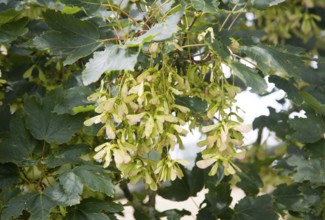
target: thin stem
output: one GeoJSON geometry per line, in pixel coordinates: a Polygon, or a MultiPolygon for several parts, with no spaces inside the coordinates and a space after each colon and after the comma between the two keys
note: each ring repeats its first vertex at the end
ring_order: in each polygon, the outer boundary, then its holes
{"type": "Polygon", "coordinates": [[[137,25],[138,25],[138,22],[134,19],[136,18],[134,18],[126,12],[120,8],[114,5],[110,4],[102,4],[102,6],[104,6],[116,9],[117,10],[128,17],[130,19],[137,25]]]}
{"type": "MultiPolygon", "coordinates": [[[[219,30],[220,32],[222,30],[226,23],[229,19],[232,14],[232,13],[229,13],[224,21],[221,26],[219,30]]],[[[234,11],[236,9],[238,5],[237,3],[232,10],[233,13],[234,11]]]]}
{"type": "Polygon", "coordinates": [[[98,42],[102,42],[113,41],[119,41],[123,40],[124,41],[128,39],[126,38],[121,38],[115,37],[117,38],[110,38],[106,39],[98,40],[98,42]]]}
{"type": "Polygon", "coordinates": [[[240,12],[239,14],[237,14],[233,21],[231,23],[228,28],[228,31],[231,29],[235,22],[239,17],[241,14],[240,12]]]}
{"type": "Polygon", "coordinates": [[[166,1],[157,7],[148,18],[141,26],[143,27],[143,26],[147,25],[147,24],[151,19],[163,6],[169,2],[169,0],[166,0],[166,1]]]}
{"type": "Polygon", "coordinates": [[[182,46],[182,48],[193,47],[207,46],[209,45],[206,44],[194,44],[190,45],[186,45],[182,46]]]}

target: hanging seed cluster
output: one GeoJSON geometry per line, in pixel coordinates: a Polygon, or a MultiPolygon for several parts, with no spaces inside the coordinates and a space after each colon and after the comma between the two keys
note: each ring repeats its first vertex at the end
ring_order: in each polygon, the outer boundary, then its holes
{"type": "Polygon", "coordinates": [[[140,74],[129,71],[124,71],[113,77],[103,79],[99,91],[90,96],[89,100],[97,102],[95,110],[97,115],[85,121],[85,125],[103,124],[98,135],[104,135],[107,141],[96,147],[94,157],[97,161],[102,162],[105,168],[113,164],[120,170],[123,177],[129,179],[132,184],[142,179],[146,186],[152,190],[156,190],[159,183],[168,180],[173,180],[184,177],[179,164],[186,166],[188,161],[172,158],[169,152],[177,147],[186,148],[181,141],[193,128],[200,128],[205,139],[197,144],[202,148],[202,160],[197,162],[197,167],[204,168],[213,165],[209,174],[214,175],[222,164],[225,174],[234,174],[237,168],[232,161],[234,157],[241,158],[244,154],[238,151],[243,139],[241,132],[247,129],[237,122],[239,117],[231,111],[236,93],[239,89],[228,83],[221,70],[213,66],[206,68],[188,67],[186,73],[181,73],[165,59],[164,65],[148,68],[140,74]],[[179,103],[176,98],[193,97],[200,99],[203,103],[207,103],[208,109],[204,112],[197,112],[192,109],[191,103],[179,103]]]}

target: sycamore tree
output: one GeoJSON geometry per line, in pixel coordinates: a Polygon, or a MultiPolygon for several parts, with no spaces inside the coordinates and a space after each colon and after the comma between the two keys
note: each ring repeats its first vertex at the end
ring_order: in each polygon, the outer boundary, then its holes
{"type": "Polygon", "coordinates": [[[175,201],[183,201],[207,188],[204,200],[195,219],[250,220],[298,219],[321,220],[325,218],[325,82],[325,4],[322,0],[65,0],[0,0],[0,206],[1,220],[16,219],[47,220],[71,219],[100,220],[116,219],[123,211],[123,206],[117,202],[115,189],[120,186],[129,205],[133,206],[135,219],[179,219],[190,214],[189,210],[179,210],[175,208],[162,212],[155,210],[156,195],[175,201]],[[269,115],[256,118],[252,126],[244,124],[235,103],[237,94],[247,89],[263,97],[279,89],[284,90],[287,95],[278,103],[289,106],[280,112],[269,107],[269,115]],[[170,152],[177,148],[188,150],[182,141],[192,130],[200,130],[203,139],[196,143],[200,150],[193,168],[189,170],[187,161],[172,157],[170,152]],[[258,137],[255,144],[244,146],[243,133],[251,129],[258,129],[258,137]],[[233,208],[231,190],[239,186],[246,194],[233,208]],[[270,147],[263,137],[264,131],[271,131],[278,144],[270,147]],[[129,184],[143,184],[146,190],[130,191],[129,184]],[[273,91],[267,91],[267,81],[276,85],[273,91]],[[305,117],[291,117],[294,112],[303,112],[305,117]]]}

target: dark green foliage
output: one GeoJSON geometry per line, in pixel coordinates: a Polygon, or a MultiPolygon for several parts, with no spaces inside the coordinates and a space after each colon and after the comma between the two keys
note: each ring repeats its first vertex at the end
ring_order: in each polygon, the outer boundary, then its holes
{"type": "Polygon", "coordinates": [[[196,196],[203,188],[207,190],[196,216],[198,220],[275,220],[280,217],[313,220],[325,220],[325,120],[325,79],[324,36],[319,34],[325,26],[323,14],[325,6],[322,0],[307,1],[261,0],[218,1],[212,0],[170,1],[37,0],[33,1],[0,0],[0,215],[1,220],[21,219],[26,220],[115,220],[125,209],[117,201],[116,187],[120,186],[137,219],[159,219],[178,220],[185,216],[193,215],[192,210],[180,210],[173,206],[162,212],[156,210],[155,195],[174,201],[184,201],[196,196]],[[204,131],[202,135],[208,137],[207,142],[217,140],[218,148],[204,145],[197,159],[206,169],[195,167],[190,171],[171,159],[162,169],[179,166],[184,176],[161,186],[155,171],[148,166],[165,156],[173,147],[160,148],[166,141],[181,143],[182,129],[177,123],[204,131]],[[257,142],[239,149],[241,134],[235,122],[227,124],[233,117],[241,121],[234,111],[235,103],[226,101],[235,98],[239,86],[265,97],[280,88],[287,96],[278,102],[282,105],[286,100],[291,103],[282,112],[269,107],[269,114],[254,119],[253,126],[258,132],[257,142]],[[124,176],[119,168],[119,160],[125,160],[129,163],[144,156],[146,162],[126,169],[129,173],[138,172],[134,179],[124,176]],[[157,185],[157,192],[147,189],[136,192],[128,190],[129,181],[136,182],[137,178],[142,181],[153,181],[152,190],[157,185]],[[93,159],[100,151],[96,147],[104,143],[119,144],[105,151],[100,159],[93,159]],[[233,187],[239,187],[247,195],[237,202],[232,196],[233,187]],[[107,129],[108,124],[123,137],[116,142],[111,137],[112,131],[107,129]],[[270,147],[264,137],[268,130],[277,142],[270,147]],[[84,126],[84,121],[102,112],[91,127],[84,126]],[[255,15],[251,26],[247,26],[246,11],[255,15]],[[140,141],[134,146],[127,145],[125,141],[140,137],[140,141]],[[305,111],[305,117],[292,117],[291,113],[305,111]],[[275,89],[269,92],[266,80],[275,84],[275,89]],[[298,22],[284,30],[283,19],[287,23],[298,22]],[[110,165],[105,169],[100,163],[111,159],[110,165]],[[246,158],[235,157],[241,151],[246,151],[246,158]],[[317,68],[308,67],[310,61],[317,61],[317,68]],[[225,76],[224,66],[229,67],[230,78],[225,76]],[[167,134],[168,140],[160,140],[160,133],[167,134]],[[95,95],[106,105],[99,106],[95,95]],[[137,115],[144,105],[145,115],[137,115]],[[211,168],[216,170],[216,175],[209,176],[211,168]],[[142,144],[154,148],[154,152],[145,148],[142,144]],[[129,148],[123,152],[115,150],[122,147],[129,148]],[[136,125],[128,131],[127,123],[136,125]],[[209,129],[216,124],[216,134],[209,129]],[[148,76],[140,76],[148,70],[148,76]],[[108,114],[113,108],[114,115],[108,114]],[[275,187],[270,193],[269,186],[275,187]],[[147,135],[141,136],[143,129],[147,135]],[[131,116],[128,122],[125,115],[131,116]],[[208,157],[218,155],[217,159],[208,157]],[[130,160],[124,156],[133,156],[130,160]],[[229,173],[234,168],[235,174],[229,173]]]}

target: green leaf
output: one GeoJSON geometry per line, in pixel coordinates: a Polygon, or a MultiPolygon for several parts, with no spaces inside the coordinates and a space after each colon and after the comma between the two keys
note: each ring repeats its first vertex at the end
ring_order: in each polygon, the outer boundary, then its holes
{"type": "Polygon", "coordinates": [[[74,174],[75,174],[79,177],[81,182],[92,190],[96,192],[102,192],[111,197],[114,196],[114,186],[111,179],[109,175],[108,176],[109,172],[100,166],[90,165],[83,165],[77,167],[73,169],[74,174]]]}
{"type": "Polygon", "coordinates": [[[184,216],[191,215],[191,211],[190,213],[189,211],[184,209],[180,210],[176,209],[172,209],[164,211],[160,213],[159,212],[159,217],[161,218],[163,217],[167,217],[167,220],[179,220],[184,216]]]}
{"type": "Polygon", "coordinates": [[[306,154],[308,158],[325,158],[325,143],[322,139],[317,142],[309,144],[306,144],[303,149],[304,149],[305,153],[306,154]]]}
{"type": "Polygon", "coordinates": [[[16,10],[13,8],[9,8],[9,9],[1,11],[0,14],[0,26],[4,24],[8,23],[15,19],[21,12],[17,10],[16,10]]]}
{"type": "Polygon", "coordinates": [[[0,189],[4,190],[5,189],[9,188],[12,184],[18,183],[20,176],[19,169],[15,164],[9,163],[1,164],[0,162],[0,189]]]}
{"type": "Polygon", "coordinates": [[[209,187],[209,190],[207,194],[206,195],[206,199],[209,203],[211,210],[213,210],[213,213],[217,215],[221,214],[223,211],[227,210],[232,201],[231,192],[229,183],[225,182],[218,184],[217,186],[209,187]]]}
{"type": "Polygon", "coordinates": [[[97,81],[98,81],[102,74],[107,71],[118,70],[129,70],[133,71],[134,67],[137,62],[137,58],[138,54],[134,50],[121,47],[117,45],[108,45],[104,51],[99,52],[95,52],[93,57],[87,64],[82,76],[84,85],[88,85],[97,81]]]}
{"type": "Polygon", "coordinates": [[[238,174],[241,180],[241,181],[236,184],[239,188],[243,189],[247,196],[254,196],[258,194],[261,187],[263,187],[263,183],[262,180],[258,174],[255,167],[253,166],[248,166],[246,170],[244,167],[243,172],[239,173],[238,174]]]}
{"type": "Polygon", "coordinates": [[[97,199],[84,199],[80,205],[78,205],[78,207],[79,209],[85,212],[91,213],[92,212],[100,212],[102,211],[112,213],[122,212],[124,209],[122,205],[120,204],[109,201],[104,201],[97,199]]]}
{"type": "Polygon", "coordinates": [[[44,13],[44,17],[45,21],[51,30],[45,33],[40,37],[36,37],[33,42],[36,47],[43,50],[49,49],[52,55],[67,56],[63,63],[64,65],[71,64],[81,58],[89,55],[103,44],[98,41],[100,36],[97,27],[89,21],[83,21],[76,18],[72,15],[64,14],[59,13],[61,12],[50,11],[50,10],[44,13]]]}
{"type": "Polygon", "coordinates": [[[285,2],[285,0],[251,0],[250,3],[252,7],[259,9],[265,9],[269,7],[277,5],[283,2],[285,2]]]}
{"type": "Polygon", "coordinates": [[[145,43],[153,41],[164,41],[164,40],[172,38],[173,34],[177,32],[178,28],[177,24],[178,24],[183,13],[183,9],[177,13],[171,15],[166,18],[166,20],[160,23],[156,24],[151,28],[144,34],[139,37],[126,42],[127,47],[133,47],[145,44],[145,43]]]}
{"type": "Polygon", "coordinates": [[[65,172],[59,176],[59,180],[60,184],[56,184],[54,187],[50,187],[45,190],[47,190],[47,194],[51,197],[53,201],[57,202],[59,205],[64,206],[70,206],[81,203],[80,202],[81,198],[80,196],[83,191],[83,185],[79,177],[71,171],[67,171],[69,172],[65,172]]]}
{"type": "Polygon", "coordinates": [[[230,42],[227,42],[228,38],[228,36],[222,36],[225,34],[222,32],[218,32],[217,34],[216,32],[215,40],[214,38],[212,44],[211,41],[207,39],[205,39],[205,42],[209,44],[210,48],[214,51],[218,53],[216,54],[221,57],[224,60],[228,60],[229,56],[230,56],[230,52],[227,46],[228,46],[230,42]]]}
{"type": "Polygon", "coordinates": [[[7,44],[8,44],[17,39],[18,37],[23,35],[27,33],[28,31],[28,29],[26,27],[28,20],[27,18],[22,18],[22,19],[9,23],[0,26],[0,43],[7,44]]]}
{"type": "Polygon", "coordinates": [[[54,111],[58,114],[66,114],[64,113],[72,114],[76,114],[73,110],[74,108],[79,107],[86,106],[92,103],[87,100],[87,97],[93,92],[89,87],[81,86],[79,87],[74,87],[63,91],[63,98],[60,103],[55,106],[54,111]]]}
{"type": "Polygon", "coordinates": [[[302,91],[301,93],[300,91],[300,94],[305,102],[313,109],[318,113],[323,114],[325,113],[325,104],[320,103],[315,97],[310,94],[306,92],[302,91]]]}
{"type": "Polygon", "coordinates": [[[313,112],[306,111],[306,114],[307,118],[300,118],[296,117],[292,119],[289,120],[289,124],[290,126],[294,131],[289,134],[288,136],[291,140],[298,141],[302,143],[312,143],[317,141],[324,137],[323,136],[323,135],[325,131],[325,125],[321,117],[312,113],[313,112]]]}
{"type": "Polygon", "coordinates": [[[102,213],[86,213],[82,211],[84,210],[74,209],[68,213],[65,217],[64,219],[67,220],[101,220],[112,220],[108,216],[102,213]]]}
{"type": "Polygon", "coordinates": [[[281,77],[275,75],[271,75],[269,78],[269,82],[274,83],[277,88],[284,90],[287,94],[288,98],[298,105],[302,104],[303,100],[303,99],[300,94],[298,89],[291,83],[287,80],[281,77]]]}
{"type": "Polygon", "coordinates": [[[203,188],[204,184],[204,171],[196,167],[193,167],[192,171],[190,171],[182,167],[182,169],[184,176],[182,179],[177,179],[171,182],[171,185],[163,188],[159,190],[159,195],[166,199],[172,200],[175,201],[184,201],[190,197],[191,196],[196,196],[197,193],[203,188]]]}
{"type": "Polygon", "coordinates": [[[101,5],[101,0],[86,0],[88,1],[80,0],[62,0],[61,2],[65,4],[66,5],[71,6],[78,7],[82,8],[86,10],[86,12],[91,14],[95,12],[100,9],[101,5]]]}
{"type": "Polygon", "coordinates": [[[195,96],[188,96],[184,97],[176,96],[175,98],[175,102],[176,104],[184,106],[188,108],[193,112],[198,114],[202,114],[206,112],[208,107],[208,103],[205,101],[195,96]]]}
{"type": "Polygon", "coordinates": [[[42,100],[44,102],[37,101],[36,98],[27,96],[24,97],[24,101],[26,118],[26,125],[29,129],[34,137],[39,140],[44,140],[50,143],[55,143],[61,144],[69,141],[72,136],[82,127],[83,123],[83,117],[80,116],[60,115],[53,113],[53,106],[57,102],[55,92],[52,92],[52,94],[47,96],[46,98],[42,100]]]}
{"type": "Polygon", "coordinates": [[[245,65],[240,63],[235,62],[231,64],[231,67],[234,73],[237,77],[241,79],[241,80],[246,86],[251,87],[253,91],[259,94],[264,94],[267,88],[267,85],[263,77],[260,76],[256,70],[252,69],[245,65]]]}
{"type": "Polygon", "coordinates": [[[257,66],[262,70],[265,75],[278,71],[286,74],[289,76],[295,77],[296,79],[300,79],[301,73],[306,69],[300,58],[297,56],[288,52],[284,51],[278,49],[265,46],[243,46],[239,48],[239,52],[244,53],[255,61],[257,62],[257,66]]]}
{"type": "Polygon", "coordinates": [[[291,156],[287,161],[287,162],[290,166],[294,166],[296,167],[296,171],[292,176],[293,179],[297,182],[303,182],[308,180],[309,181],[316,186],[325,184],[325,160],[324,158],[316,159],[306,159],[301,157],[295,156],[291,156]]]}
{"type": "Polygon", "coordinates": [[[0,162],[3,163],[9,162],[13,162],[17,164],[20,164],[28,159],[31,155],[35,147],[35,142],[30,135],[28,131],[25,127],[24,121],[22,117],[16,113],[11,119],[10,124],[10,133],[0,144],[0,162]]]}
{"type": "Polygon", "coordinates": [[[6,207],[3,211],[1,217],[5,220],[9,219],[11,217],[15,218],[19,216],[22,212],[24,210],[25,210],[30,213],[30,219],[47,220],[49,219],[51,209],[55,207],[56,204],[51,199],[46,193],[37,193],[33,192],[35,193],[30,193],[12,198],[6,206],[6,207]]]}
{"type": "Polygon", "coordinates": [[[270,220],[277,220],[278,218],[272,207],[272,200],[271,196],[267,195],[263,195],[258,197],[254,199],[250,197],[246,197],[242,199],[236,204],[235,209],[234,207],[235,213],[234,220],[253,220],[257,219],[270,220]]]}
{"type": "Polygon", "coordinates": [[[80,162],[80,157],[84,154],[88,153],[89,151],[89,146],[87,145],[82,144],[78,144],[76,145],[75,145],[64,147],[64,149],[60,149],[52,152],[52,154],[46,157],[45,161],[44,161],[47,166],[51,168],[54,168],[68,163],[73,164],[80,162]]]}
{"type": "Polygon", "coordinates": [[[191,3],[194,9],[198,11],[202,11],[204,13],[216,14],[218,11],[218,7],[220,3],[220,2],[212,0],[191,0],[191,3]]]}
{"type": "Polygon", "coordinates": [[[301,192],[300,192],[298,188],[299,187],[297,184],[291,185],[289,186],[285,184],[280,184],[282,185],[277,186],[276,190],[274,190],[273,195],[276,204],[280,210],[285,210],[304,211],[308,210],[308,209],[303,202],[303,196],[301,192]]]}

